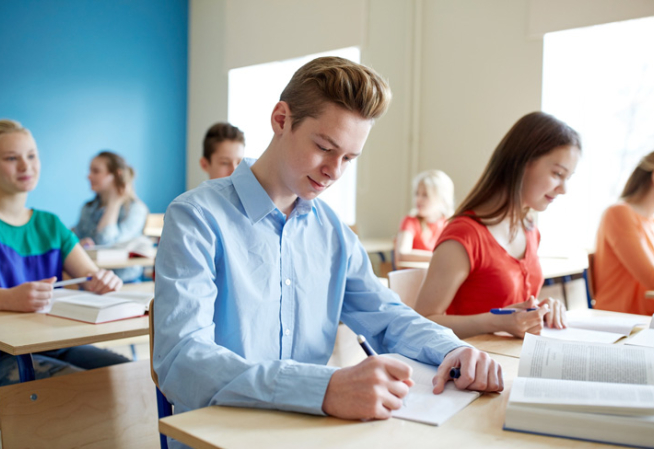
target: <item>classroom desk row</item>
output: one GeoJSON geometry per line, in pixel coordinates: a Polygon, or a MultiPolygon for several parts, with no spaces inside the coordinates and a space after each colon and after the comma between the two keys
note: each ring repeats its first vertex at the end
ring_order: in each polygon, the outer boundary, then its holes
{"type": "MultiPolygon", "coordinates": [[[[160,432],[196,449],[265,447],[270,448],[342,448],[381,447],[398,448],[405,447],[420,448],[447,447],[532,448],[554,447],[582,449],[616,446],[502,430],[506,406],[512,383],[517,376],[522,340],[494,335],[483,335],[467,339],[468,343],[487,352],[502,365],[505,388],[503,392],[483,395],[440,427],[433,426],[396,419],[365,422],[343,420],[331,417],[323,417],[277,411],[214,406],[164,418],[159,421],[160,432]]],[[[344,366],[356,363],[364,357],[360,348],[355,342],[353,332],[345,328],[339,330],[335,354],[344,366]]],[[[589,309],[588,316],[628,316],[630,315],[589,309]]]]}
{"type": "MultiPolygon", "coordinates": [[[[384,421],[362,422],[273,411],[224,407],[210,407],[161,419],[158,430],[195,448],[250,447],[259,444],[269,447],[389,447],[394,446],[432,447],[436,444],[441,445],[503,447],[562,447],[587,448],[604,446],[599,444],[504,431],[502,427],[510,387],[517,374],[522,340],[491,335],[484,335],[465,340],[480,349],[489,352],[503,367],[505,390],[499,394],[486,394],[439,428],[395,419],[384,421]]],[[[40,441],[55,438],[57,442],[73,441],[76,431],[80,439],[90,438],[91,428],[98,431],[92,437],[105,442],[104,447],[156,447],[156,421],[138,420],[133,413],[135,409],[146,414],[150,420],[156,417],[154,391],[147,362],[137,362],[0,388],[0,422],[3,428],[3,442],[17,437],[23,443],[27,440],[40,441]],[[55,421],[51,420],[53,410],[60,410],[53,404],[67,404],[66,413],[58,413],[55,421]],[[76,422],[80,410],[88,410],[88,420],[76,422]],[[29,427],[38,428],[40,432],[25,433],[29,427]],[[84,395],[94,395],[90,405],[84,395]],[[41,418],[33,422],[32,413],[41,418]]],[[[1,312],[0,317],[0,349],[13,355],[25,355],[34,352],[148,334],[147,317],[97,325],[91,325],[39,314],[20,314],[1,312]]],[[[341,325],[331,365],[346,366],[357,363],[365,357],[350,330],[341,325]]],[[[153,283],[127,284],[126,289],[151,291],[153,283]]],[[[622,316],[611,312],[588,310],[590,316],[622,316]]]]}

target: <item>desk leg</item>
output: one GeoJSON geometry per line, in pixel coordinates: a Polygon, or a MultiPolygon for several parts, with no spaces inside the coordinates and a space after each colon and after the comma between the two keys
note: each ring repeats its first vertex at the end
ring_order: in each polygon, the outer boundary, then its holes
{"type": "Polygon", "coordinates": [[[19,372],[20,382],[26,382],[35,380],[35,373],[33,363],[32,354],[25,354],[21,355],[16,355],[19,372]]]}

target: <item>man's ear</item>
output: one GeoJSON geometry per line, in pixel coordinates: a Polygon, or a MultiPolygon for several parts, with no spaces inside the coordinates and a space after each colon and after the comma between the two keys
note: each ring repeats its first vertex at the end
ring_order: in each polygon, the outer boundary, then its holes
{"type": "Polygon", "coordinates": [[[290,108],[288,104],[284,101],[279,101],[275,106],[272,113],[271,118],[271,123],[274,134],[277,135],[282,134],[286,129],[290,130],[292,121],[291,119],[290,108]]]}
{"type": "Polygon", "coordinates": [[[207,172],[208,174],[209,166],[209,162],[203,155],[200,159],[200,165],[203,171],[207,172]]]}

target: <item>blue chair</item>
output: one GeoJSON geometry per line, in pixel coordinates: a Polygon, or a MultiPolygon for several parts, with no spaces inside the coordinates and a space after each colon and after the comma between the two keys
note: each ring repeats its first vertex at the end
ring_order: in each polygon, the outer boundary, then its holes
{"type": "MultiPolygon", "coordinates": [[[[149,321],[150,353],[150,360],[151,376],[155,384],[156,389],[158,416],[159,419],[173,415],[173,407],[160,390],[158,386],[158,376],[153,368],[153,355],[154,333],[154,299],[152,299],[149,304],[149,321]]],[[[161,449],[168,449],[167,438],[164,434],[160,434],[160,445],[161,449]]]]}

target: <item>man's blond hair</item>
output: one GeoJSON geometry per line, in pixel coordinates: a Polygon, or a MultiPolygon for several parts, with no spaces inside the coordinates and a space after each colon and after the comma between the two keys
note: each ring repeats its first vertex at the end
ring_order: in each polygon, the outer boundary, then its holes
{"type": "Polygon", "coordinates": [[[291,112],[292,122],[291,129],[295,129],[306,117],[318,118],[327,103],[333,103],[359,115],[363,118],[373,120],[383,115],[388,108],[391,98],[391,91],[387,82],[371,68],[362,65],[339,57],[322,57],[313,60],[298,69],[282,93],[280,99],[288,104],[291,112]]]}

